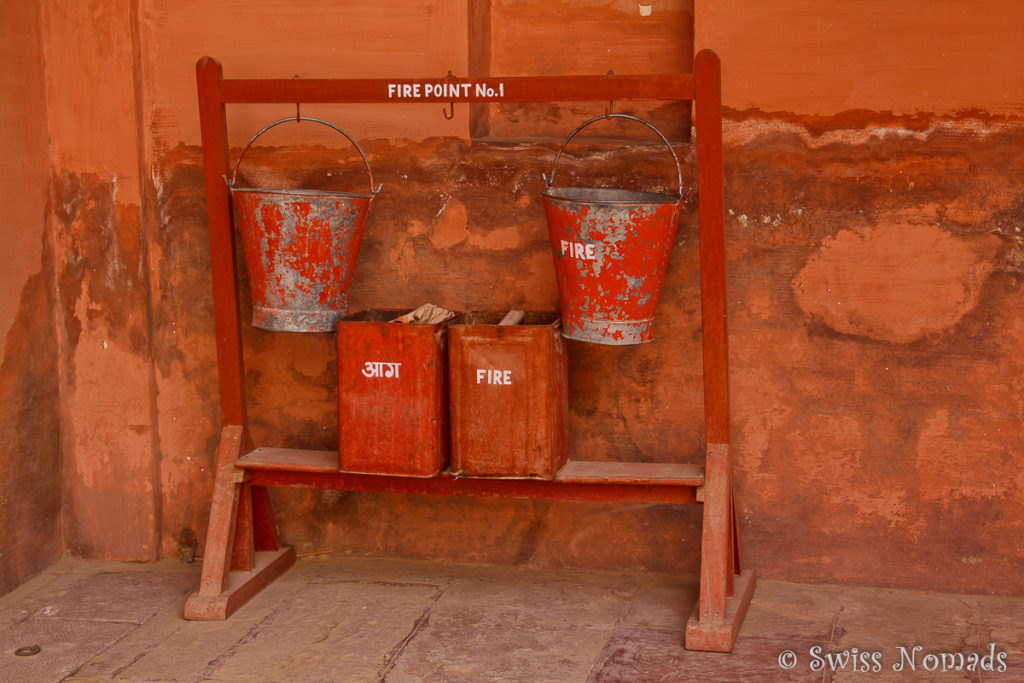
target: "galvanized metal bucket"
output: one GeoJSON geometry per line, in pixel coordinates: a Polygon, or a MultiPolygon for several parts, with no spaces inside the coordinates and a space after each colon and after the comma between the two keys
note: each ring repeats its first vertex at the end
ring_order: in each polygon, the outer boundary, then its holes
{"type": "Polygon", "coordinates": [[[682,175],[677,156],[665,136],[649,122],[631,115],[614,113],[596,117],[581,124],[567,137],[556,155],[551,177],[547,178],[543,196],[558,285],[563,337],[607,345],[629,345],[652,342],[654,314],[685,199],[682,186],[682,175]],[[639,122],[654,131],[670,151],[676,166],[679,191],[678,195],[613,188],[553,187],[559,158],[568,143],[586,126],[607,118],[619,118],[639,122]]]}
{"type": "Polygon", "coordinates": [[[370,202],[381,189],[374,188],[372,172],[363,150],[349,134],[335,125],[317,118],[296,116],[278,120],[266,126],[250,139],[236,163],[229,186],[232,197],[236,225],[241,234],[253,303],[252,325],[265,330],[293,332],[331,332],[347,310],[348,292],[370,202]],[[252,144],[266,131],[283,123],[300,120],[325,125],[344,135],[360,154],[369,176],[370,192],[366,194],[305,189],[238,188],[236,183],[239,165],[252,144]]]}

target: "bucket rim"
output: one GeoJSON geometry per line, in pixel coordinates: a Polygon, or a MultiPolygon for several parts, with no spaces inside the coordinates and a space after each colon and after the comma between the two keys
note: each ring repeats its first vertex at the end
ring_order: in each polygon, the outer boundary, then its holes
{"type": "Polygon", "coordinates": [[[671,205],[682,204],[685,200],[685,195],[631,189],[572,186],[550,186],[543,189],[541,193],[545,199],[553,201],[586,204],[599,204],[623,206],[628,205],[671,205]],[[618,193],[624,196],[620,198],[591,196],[585,198],[579,197],[564,196],[564,194],[573,192],[590,193],[618,193]]]}
{"type": "Polygon", "coordinates": [[[310,121],[331,128],[344,136],[354,147],[362,159],[369,178],[370,194],[374,196],[380,192],[383,185],[381,184],[374,187],[373,173],[365,153],[353,136],[343,129],[328,121],[313,117],[300,117],[297,111],[296,116],[283,118],[266,125],[253,136],[244,147],[236,163],[230,181],[226,176],[222,176],[230,189],[234,190],[240,165],[245,155],[256,140],[267,131],[281,124],[293,121],[297,123],[303,121],[310,121]]]}
{"type": "Polygon", "coordinates": [[[578,125],[563,141],[555,156],[550,178],[545,174],[541,174],[545,182],[545,189],[551,189],[554,185],[559,159],[569,142],[581,131],[586,127],[601,120],[622,119],[636,122],[646,127],[655,133],[667,149],[673,160],[677,172],[678,194],[681,199],[686,196],[683,186],[682,171],[678,157],[672,145],[661,131],[651,123],[640,117],[631,114],[606,112],[606,114],[594,117],[578,125]]]}
{"type": "Polygon", "coordinates": [[[361,198],[372,200],[377,194],[329,190],[307,189],[268,188],[254,187],[236,187],[229,185],[229,190],[233,193],[251,193],[283,195],[295,195],[307,197],[350,197],[361,198]]]}

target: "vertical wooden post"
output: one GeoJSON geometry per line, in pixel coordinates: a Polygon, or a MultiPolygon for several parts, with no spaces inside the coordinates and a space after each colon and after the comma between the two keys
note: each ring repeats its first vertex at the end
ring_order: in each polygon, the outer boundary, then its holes
{"type": "MultiPolygon", "coordinates": [[[[255,548],[253,524],[252,486],[245,482],[239,484],[237,508],[234,524],[234,530],[231,554],[230,570],[250,572],[253,568],[255,561],[255,548]]],[[[244,473],[236,472],[236,478],[244,473]]]]}
{"type": "Polygon", "coordinates": [[[695,113],[699,196],[700,256],[706,448],[705,489],[701,571],[701,619],[720,620],[725,614],[725,600],[731,588],[732,567],[731,556],[731,464],[729,460],[729,407],[724,228],[724,200],[721,131],[720,92],[720,63],[715,53],[703,50],[695,58],[695,113]]]}
{"type": "Polygon", "coordinates": [[[237,284],[237,265],[231,218],[230,197],[225,181],[228,171],[228,148],[224,105],[220,98],[221,65],[211,57],[202,57],[196,65],[206,201],[212,274],[216,341],[219,377],[221,421],[222,427],[229,425],[246,425],[242,352],[237,284]]]}
{"type": "Polygon", "coordinates": [[[698,178],[703,364],[706,454],[699,601],[687,624],[685,646],[690,649],[730,652],[754,589],[756,579],[753,572],[741,572],[733,493],[730,434],[728,356],[721,110],[721,67],[717,55],[708,49],[696,54],[694,65],[694,99],[698,178]]]}
{"type": "Polygon", "coordinates": [[[251,486],[252,515],[253,519],[254,551],[277,551],[282,547],[268,489],[262,486],[251,486]]]}
{"type": "Polygon", "coordinates": [[[245,474],[235,468],[236,460],[251,449],[245,408],[244,375],[237,281],[237,264],[229,192],[225,180],[228,170],[228,149],[225,109],[220,90],[222,72],[219,62],[209,57],[202,57],[196,66],[213,294],[220,395],[221,436],[216,455],[214,486],[199,589],[187,599],[183,615],[188,619],[224,619],[288,568],[295,560],[294,550],[278,546],[276,526],[265,489],[244,483],[245,474]],[[236,570],[237,579],[228,581],[232,570],[236,570]],[[257,556],[260,550],[275,551],[257,556]]]}
{"type": "Polygon", "coordinates": [[[709,50],[703,50],[696,55],[694,71],[695,95],[694,99],[698,182],[698,202],[702,319],[703,369],[705,416],[705,439],[707,443],[729,444],[729,402],[727,324],[724,231],[724,199],[722,153],[720,63],[716,54],[709,50]]]}
{"type": "MultiPolygon", "coordinates": [[[[468,48],[469,76],[475,78],[490,77],[491,63],[491,0],[469,0],[468,33],[468,48]]],[[[469,108],[470,128],[469,133],[471,138],[484,138],[490,134],[490,103],[470,103],[469,108]]]]}

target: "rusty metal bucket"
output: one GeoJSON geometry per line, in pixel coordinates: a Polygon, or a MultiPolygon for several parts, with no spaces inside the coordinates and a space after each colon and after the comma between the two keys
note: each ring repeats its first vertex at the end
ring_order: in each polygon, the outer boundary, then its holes
{"type": "Polygon", "coordinates": [[[581,124],[567,137],[556,155],[551,177],[547,178],[543,196],[558,285],[563,334],[566,338],[608,345],[629,345],[652,342],[654,315],[684,202],[682,175],[677,156],[665,136],[649,122],[631,115],[613,113],[596,117],[581,124]],[[607,118],[620,118],[639,122],[654,131],[669,150],[676,165],[679,195],[612,188],[553,187],[559,158],[566,146],[584,127],[607,118]]]}
{"type": "Polygon", "coordinates": [[[293,332],[331,332],[346,312],[348,293],[369,205],[381,188],[374,188],[372,172],[365,154],[353,138],[341,128],[317,118],[295,116],[271,122],[250,139],[236,163],[229,186],[232,197],[236,224],[241,234],[253,303],[252,325],[265,330],[293,332]],[[300,121],[326,125],[345,136],[359,152],[369,175],[370,190],[369,194],[304,189],[238,188],[236,183],[239,165],[252,144],[266,131],[285,122],[300,121]]]}

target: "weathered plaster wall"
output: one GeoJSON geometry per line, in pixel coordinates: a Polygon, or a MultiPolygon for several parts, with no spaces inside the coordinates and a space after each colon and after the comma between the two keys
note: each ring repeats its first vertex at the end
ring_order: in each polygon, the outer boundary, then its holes
{"type": "Polygon", "coordinates": [[[1024,200],[1014,180],[1024,170],[1014,150],[1024,144],[1024,129],[1018,124],[989,128],[949,120],[917,134],[883,130],[811,135],[801,126],[732,123],[727,166],[734,374],[734,438],[749,558],[770,558],[771,572],[801,579],[925,586],[938,589],[1021,591],[1022,509],[1021,297],[1024,200]]]}
{"type": "Polygon", "coordinates": [[[55,244],[63,450],[65,543],[70,551],[90,557],[142,560],[157,558],[159,509],[157,434],[154,428],[155,404],[150,344],[147,238],[142,222],[142,145],[137,93],[140,64],[135,3],[129,0],[103,2],[43,2],[43,22],[51,164],[51,215],[55,244]]]}
{"type": "Polygon", "coordinates": [[[0,241],[3,245],[0,261],[0,433],[0,594],[5,593],[29,576],[52,562],[60,552],[60,455],[58,410],[57,349],[53,332],[53,246],[46,236],[48,165],[41,29],[39,9],[30,3],[6,3],[0,9],[0,150],[0,241]]]}
{"type": "Polygon", "coordinates": [[[725,130],[727,228],[729,235],[733,379],[734,440],[748,559],[786,578],[1016,593],[1024,589],[1023,405],[1020,399],[1024,198],[1019,150],[1024,142],[1024,83],[1019,66],[1024,58],[1024,9],[1014,2],[978,2],[968,14],[955,2],[773,2],[769,16],[742,2],[697,1],[696,47],[713,47],[723,59],[723,99],[730,112],[725,130]]]}
{"type": "MultiPolygon", "coordinates": [[[[694,23],[696,47],[713,47],[723,59],[734,451],[746,561],[775,578],[1011,593],[1023,590],[1021,350],[1024,343],[1022,307],[1024,84],[1019,76],[1021,11],[1016,1],[990,1],[966,18],[956,2],[890,2],[655,2],[641,22],[637,2],[594,0],[562,4],[494,0],[488,24],[459,1],[399,0],[362,5],[333,1],[299,9],[279,2],[98,1],[44,4],[58,328],[68,546],[85,556],[144,558],[203,548],[219,417],[193,66],[204,53],[221,59],[227,76],[418,76],[483,68],[543,73],[670,68],[689,53],[653,58],[669,33],[694,23]],[[567,42],[575,25],[598,31],[567,42]],[[487,37],[487,50],[467,43],[466,35],[487,37]]],[[[539,193],[559,134],[603,107],[493,108],[484,126],[462,105],[448,122],[435,104],[404,107],[303,107],[344,126],[364,145],[384,190],[371,209],[351,294],[352,308],[413,306],[425,300],[455,308],[554,308],[556,293],[539,193]],[[470,141],[471,122],[504,142],[470,141]],[[548,139],[507,141],[534,127],[548,139]]],[[[284,540],[303,551],[358,546],[357,552],[532,565],[677,570],[695,567],[700,513],[694,508],[437,498],[308,491],[274,491],[284,540]]],[[[694,212],[685,216],[662,295],[655,344],[625,350],[570,343],[571,449],[588,457],[678,461],[699,459],[702,427],[694,212]]],[[[337,438],[334,343],[329,335],[275,335],[244,326],[249,412],[256,443],[331,449],[337,438]]],[[[299,184],[364,182],[352,152],[328,131],[291,126],[245,158],[249,179],[299,184]]],[[[601,149],[581,147],[565,160],[565,174],[635,187],[665,188],[672,176],[658,147],[638,144],[601,149]]],[[[229,111],[233,154],[261,124],[294,112],[288,106],[229,111]]],[[[686,186],[694,188],[692,153],[681,143],[686,186]]],[[[641,107],[661,121],[679,110],[641,107]]]]}

